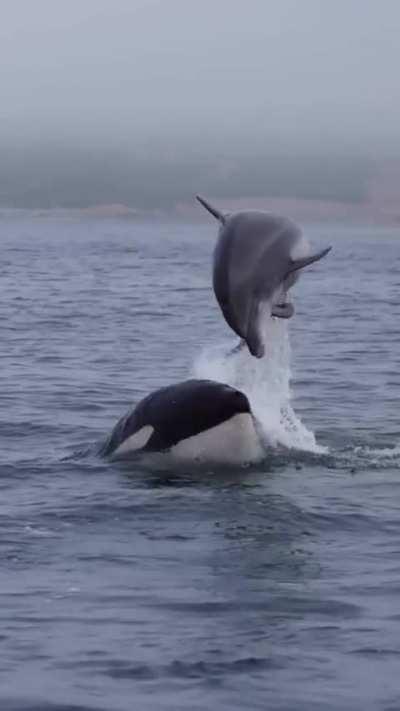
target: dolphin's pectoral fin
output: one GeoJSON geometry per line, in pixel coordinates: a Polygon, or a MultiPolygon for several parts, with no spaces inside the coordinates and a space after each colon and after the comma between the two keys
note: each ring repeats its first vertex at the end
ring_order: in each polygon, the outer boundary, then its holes
{"type": "Polygon", "coordinates": [[[199,203],[218,220],[223,224],[225,223],[226,219],[226,215],[225,215],[217,208],[211,205],[209,202],[199,195],[196,195],[196,198],[199,203]]]}
{"type": "Polygon", "coordinates": [[[271,316],[279,318],[288,319],[292,317],[294,313],[294,307],[292,303],[288,302],[278,303],[273,305],[271,309],[271,316]]]}
{"type": "Polygon", "coordinates": [[[332,247],[330,246],[318,252],[308,256],[296,259],[292,259],[290,265],[289,269],[289,273],[303,268],[321,259],[325,256],[331,251],[332,247]]]}

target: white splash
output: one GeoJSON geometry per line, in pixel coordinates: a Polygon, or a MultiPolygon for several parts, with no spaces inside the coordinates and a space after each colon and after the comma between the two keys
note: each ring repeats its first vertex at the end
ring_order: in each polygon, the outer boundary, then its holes
{"type": "Polygon", "coordinates": [[[281,446],[292,449],[321,453],[326,452],[325,448],[317,445],[314,434],[305,427],[295,413],[290,403],[291,398],[290,383],[290,348],[287,321],[268,317],[264,332],[265,356],[261,359],[252,357],[246,346],[232,353],[224,345],[204,349],[194,363],[193,370],[194,377],[207,378],[226,383],[243,391],[248,397],[254,414],[262,428],[262,437],[266,446],[274,447],[281,446]]]}

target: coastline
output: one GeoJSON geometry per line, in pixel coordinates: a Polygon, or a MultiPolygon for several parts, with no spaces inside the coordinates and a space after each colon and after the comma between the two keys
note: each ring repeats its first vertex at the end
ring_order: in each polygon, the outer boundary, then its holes
{"type": "MultiPolygon", "coordinates": [[[[299,222],[328,222],[358,223],[392,227],[400,226],[400,201],[392,200],[388,201],[370,200],[358,203],[300,199],[295,197],[275,198],[264,197],[220,198],[213,196],[206,196],[222,208],[231,211],[243,209],[256,209],[265,210],[289,216],[299,222]]],[[[179,202],[169,209],[141,209],[119,203],[91,205],[86,207],[20,208],[0,206],[0,219],[26,218],[31,219],[125,219],[139,221],[156,220],[206,222],[208,218],[199,210],[193,198],[193,203],[186,201],[179,202]]]]}

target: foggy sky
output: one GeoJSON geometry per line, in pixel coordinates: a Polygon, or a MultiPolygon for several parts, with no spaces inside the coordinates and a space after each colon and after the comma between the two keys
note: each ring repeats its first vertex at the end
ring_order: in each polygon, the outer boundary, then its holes
{"type": "Polygon", "coordinates": [[[215,155],[228,176],[231,165],[262,153],[264,162],[276,161],[278,154],[300,158],[355,155],[356,160],[399,152],[400,100],[399,66],[400,2],[391,0],[171,0],[0,0],[0,145],[12,169],[13,152],[26,151],[27,163],[36,152],[47,151],[63,160],[63,152],[93,149],[112,157],[115,165],[127,149],[142,160],[179,162],[191,155],[198,166],[215,155]]]}

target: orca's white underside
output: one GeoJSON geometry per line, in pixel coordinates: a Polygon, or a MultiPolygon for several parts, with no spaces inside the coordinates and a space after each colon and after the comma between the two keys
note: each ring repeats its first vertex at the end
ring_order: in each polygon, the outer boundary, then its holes
{"type": "MultiPolygon", "coordinates": [[[[261,460],[264,452],[255,428],[253,417],[248,413],[240,413],[214,427],[180,441],[169,450],[168,454],[174,459],[181,462],[186,461],[208,462],[222,464],[242,464],[261,460]]],[[[153,428],[147,425],[129,437],[115,450],[114,455],[124,455],[138,451],[144,447],[152,435],[153,428]]]]}

